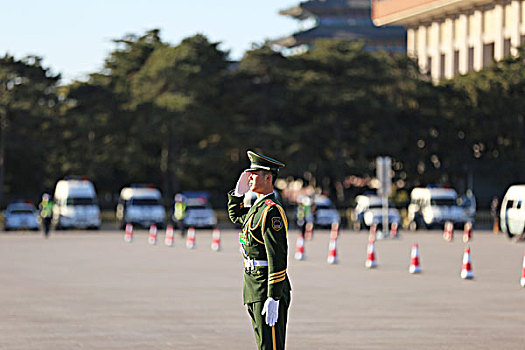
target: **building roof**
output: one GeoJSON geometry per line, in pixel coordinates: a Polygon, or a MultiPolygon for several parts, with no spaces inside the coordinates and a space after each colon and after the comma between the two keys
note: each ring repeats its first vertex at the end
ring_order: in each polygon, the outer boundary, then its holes
{"type": "Polygon", "coordinates": [[[375,45],[383,43],[387,44],[398,43],[404,46],[406,42],[406,30],[402,27],[393,27],[383,28],[375,27],[371,19],[371,9],[370,0],[312,0],[301,2],[299,5],[280,11],[280,14],[290,16],[298,20],[312,20],[314,26],[308,29],[299,31],[288,36],[273,40],[272,44],[285,48],[292,48],[304,45],[311,45],[314,40],[322,38],[331,38],[347,40],[361,40],[367,42],[371,42],[375,45]]]}

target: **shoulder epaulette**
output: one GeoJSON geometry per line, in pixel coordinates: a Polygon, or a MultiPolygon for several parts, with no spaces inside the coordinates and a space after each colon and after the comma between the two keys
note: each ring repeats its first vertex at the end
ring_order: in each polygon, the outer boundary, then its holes
{"type": "Polygon", "coordinates": [[[268,206],[272,206],[277,204],[276,203],[270,199],[266,199],[268,200],[265,200],[265,204],[268,206]]]}

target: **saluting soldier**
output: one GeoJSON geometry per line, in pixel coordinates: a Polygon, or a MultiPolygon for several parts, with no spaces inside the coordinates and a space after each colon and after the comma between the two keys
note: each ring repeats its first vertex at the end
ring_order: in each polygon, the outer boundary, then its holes
{"type": "Polygon", "coordinates": [[[287,231],[288,225],[286,215],[281,205],[274,195],[274,185],[278,171],[284,164],[274,159],[248,150],[247,155],[252,165],[241,174],[234,190],[228,194],[228,211],[231,222],[242,224],[242,231],[239,236],[244,263],[243,292],[243,301],[251,318],[258,349],[284,349],[288,311],[291,298],[290,294],[291,288],[287,271],[288,246],[287,239],[287,231]],[[244,207],[243,196],[249,189],[257,195],[257,201],[249,208],[244,207]]]}

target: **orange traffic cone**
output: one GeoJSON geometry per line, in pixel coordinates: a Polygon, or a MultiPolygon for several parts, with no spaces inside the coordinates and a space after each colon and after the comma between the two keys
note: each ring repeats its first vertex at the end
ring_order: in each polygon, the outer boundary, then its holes
{"type": "Polygon", "coordinates": [[[409,273],[413,274],[421,272],[421,270],[419,262],[419,253],[418,244],[416,243],[412,245],[411,258],[409,269],[409,273]]]}
{"type": "Polygon", "coordinates": [[[329,248],[329,252],[328,256],[327,261],[329,264],[335,264],[338,262],[337,253],[337,236],[333,237],[331,235],[330,239],[329,248]]]}
{"type": "Polygon", "coordinates": [[[453,229],[454,231],[453,223],[450,221],[446,221],[444,226],[444,230],[443,237],[445,241],[451,242],[453,238],[453,229]]]}
{"type": "Polygon", "coordinates": [[[464,228],[463,241],[465,243],[469,242],[472,236],[472,223],[469,221],[464,224],[464,228]]]}
{"type": "Polygon", "coordinates": [[[377,224],[374,224],[370,226],[369,233],[369,242],[375,242],[376,238],[377,226],[377,224]]]}
{"type": "Polygon", "coordinates": [[[397,222],[393,222],[391,225],[390,234],[390,238],[399,238],[399,234],[398,229],[399,224],[397,222]]]}
{"type": "Polygon", "coordinates": [[[368,243],[367,254],[365,265],[368,268],[373,268],[377,266],[377,264],[375,258],[375,242],[373,241],[371,241],[368,243]]]}
{"type": "Polygon", "coordinates": [[[303,237],[307,240],[311,240],[313,237],[313,230],[314,226],[312,222],[307,222],[305,228],[305,237],[303,237]]]}
{"type": "Polygon", "coordinates": [[[217,251],[217,252],[221,250],[221,233],[219,228],[217,227],[213,229],[212,235],[212,239],[211,248],[213,251],[217,251]]]}
{"type": "Polygon", "coordinates": [[[462,269],[460,274],[462,279],[473,279],[473,275],[471,261],[470,252],[470,248],[468,245],[465,249],[463,259],[462,269]]]}
{"type": "Polygon", "coordinates": [[[305,238],[301,235],[298,236],[296,243],[296,251],[294,257],[297,260],[304,260],[305,258],[304,248],[305,242],[305,238]]]}
{"type": "Polygon", "coordinates": [[[154,245],[152,244],[157,244],[157,225],[154,224],[150,226],[149,229],[148,243],[154,245]]]}
{"type": "Polygon", "coordinates": [[[193,227],[189,227],[187,231],[187,234],[186,247],[190,249],[194,249],[195,247],[195,228],[193,227]]]}
{"type": "Polygon", "coordinates": [[[127,223],[125,227],[125,231],[124,240],[129,243],[131,243],[133,240],[133,226],[131,223],[127,223]]]}
{"type": "Polygon", "coordinates": [[[166,230],[165,241],[164,241],[166,246],[173,246],[174,240],[174,229],[172,225],[167,225],[166,230]]]}
{"type": "Polygon", "coordinates": [[[522,287],[525,287],[525,254],[524,257],[523,262],[522,273],[520,283],[522,287]]]}

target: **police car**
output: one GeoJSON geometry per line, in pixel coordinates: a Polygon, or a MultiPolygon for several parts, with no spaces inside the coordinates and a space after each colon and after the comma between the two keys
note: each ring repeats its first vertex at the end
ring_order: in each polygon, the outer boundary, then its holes
{"type": "Polygon", "coordinates": [[[38,212],[34,206],[31,202],[14,202],[9,204],[4,213],[4,230],[7,231],[21,229],[39,230],[39,224],[38,219],[39,215],[38,212]]]}
{"type": "Polygon", "coordinates": [[[206,192],[189,192],[182,192],[182,194],[185,199],[186,209],[183,223],[185,227],[206,228],[211,228],[217,226],[217,217],[209,202],[209,194],[206,192]]]}
{"type": "MultiPolygon", "coordinates": [[[[355,229],[359,230],[364,228],[368,228],[373,225],[382,226],[383,218],[383,212],[382,199],[380,196],[373,194],[365,194],[363,195],[359,195],[355,197],[356,206],[354,212],[354,225],[355,229]]],[[[388,221],[389,225],[396,224],[400,225],[401,221],[400,212],[389,203],[388,214],[388,221]]]]}
{"type": "Polygon", "coordinates": [[[315,206],[314,213],[314,225],[317,227],[323,227],[328,228],[334,223],[340,224],[341,218],[337,210],[334,206],[329,198],[325,196],[321,195],[315,195],[313,201],[315,206]]]}

